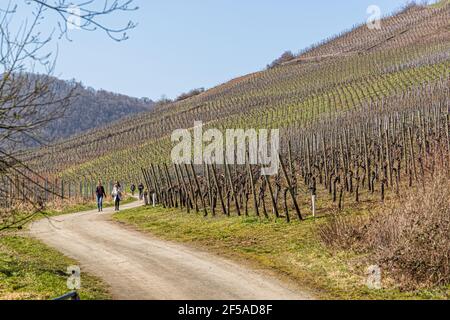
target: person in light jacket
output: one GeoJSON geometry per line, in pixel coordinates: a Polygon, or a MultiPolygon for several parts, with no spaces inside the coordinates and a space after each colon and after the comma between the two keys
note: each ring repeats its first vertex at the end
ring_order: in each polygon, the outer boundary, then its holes
{"type": "Polygon", "coordinates": [[[112,195],[115,205],[115,211],[119,211],[120,203],[120,202],[122,198],[122,190],[121,186],[119,182],[116,182],[116,183],[113,188],[112,195]]]}

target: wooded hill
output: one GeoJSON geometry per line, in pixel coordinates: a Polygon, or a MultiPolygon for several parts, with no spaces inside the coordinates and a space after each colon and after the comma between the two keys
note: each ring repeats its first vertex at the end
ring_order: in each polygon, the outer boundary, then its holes
{"type": "Polygon", "coordinates": [[[83,85],[75,80],[67,81],[52,78],[51,80],[53,93],[62,97],[68,93],[72,88],[76,88],[65,112],[64,116],[47,124],[42,130],[40,135],[45,143],[58,141],[97,128],[110,125],[129,116],[144,112],[149,111],[154,107],[154,102],[149,99],[141,98],[135,98],[103,90],[97,90],[83,85]]]}

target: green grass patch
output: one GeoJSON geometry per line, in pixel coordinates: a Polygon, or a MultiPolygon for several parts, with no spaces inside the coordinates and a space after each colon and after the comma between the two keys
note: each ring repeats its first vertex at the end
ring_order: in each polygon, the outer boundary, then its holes
{"type": "Polygon", "coordinates": [[[221,216],[204,218],[199,214],[189,214],[176,209],[148,208],[142,207],[121,212],[113,216],[117,221],[131,225],[142,231],[148,232],[163,239],[186,243],[214,252],[229,258],[238,259],[243,259],[258,266],[274,270],[315,293],[317,297],[325,299],[446,299],[449,293],[444,290],[408,292],[402,292],[396,289],[385,288],[381,290],[369,290],[365,284],[366,280],[365,271],[368,266],[363,263],[364,258],[351,251],[332,252],[322,244],[315,231],[318,225],[325,222],[325,218],[317,219],[309,219],[303,222],[295,221],[289,224],[282,220],[270,221],[253,217],[233,217],[229,218],[221,216]]]}
{"type": "MultiPolygon", "coordinates": [[[[0,236],[0,300],[43,300],[55,298],[64,294],[70,291],[66,285],[67,277],[66,273],[67,267],[78,264],[74,261],[36,240],[24,237],[16,236],[0,236]]],[[[103,299],[109,299],[110,296],[105,285],[98,279],[92,276],[82,272],[81,277],[81,286],[80,295],[82,300],[103,299]]]]}

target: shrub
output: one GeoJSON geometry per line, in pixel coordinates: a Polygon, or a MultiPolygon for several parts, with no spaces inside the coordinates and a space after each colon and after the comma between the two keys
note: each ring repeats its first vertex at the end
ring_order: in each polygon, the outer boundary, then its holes
{"type": "Polygon", "coordinates": [[[337,213],[335,213],[326,224],[320,226],[318,230],[321,240],[328,246],[333,248],[348,249],[354,248],[361,240],[364,233],[364,230],[367,218],[357,217],[358,218],[341,216],[337,213]]]}
{"type": "Polygon", "coordinates": [[[319,234],[324,243],[330,246],[338,248],[352,248],[357,251],[368,254],[371,263],[378,263],[404,288],[414,288],[450,285],[450,181],[448,176],[443,174],[427,184],[424,190],[409,193],[402,201],[384,208],[376,214],[366,218],[334,217],[326,224],[319,228],[319,234]]]}
{"type": "Polygon", "coordinates": [[[274,68],[292,60],[296,58],[296,57],[291,51],[287,51],[282,54],[282,55],[266,67],[269,69],[274,68]]]}
{"type": "Polygon", "coordinates": [[[194,89],[186,93],[183,93],[177,97],[176,101],[182,101],[198,95],[206,91],[205,90],[204,88],[196,88],[198,89],[194,89]]]}

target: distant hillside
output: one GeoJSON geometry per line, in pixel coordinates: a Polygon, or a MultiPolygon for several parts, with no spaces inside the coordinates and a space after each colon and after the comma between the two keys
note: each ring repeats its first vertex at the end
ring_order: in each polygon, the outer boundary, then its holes
{"type": "Polygon", "coordinates": [[[74,81],[65,81],[56,79],[54,85],[55,90],[57,90],[56,94],[63,95],[70,91],[74,86],[78,87],[74,97],[67,110],[64,117],[52,122],[42,130],[41,136],[45,141],[52,142],[62,139],[102,126],[108,125],[116,121],[138,113],[151,110],[155,103],[149,99],[141,98],[135,98],[120,94],[110,92],[103,90],[96,90],[84,86],[74,81]]]}

